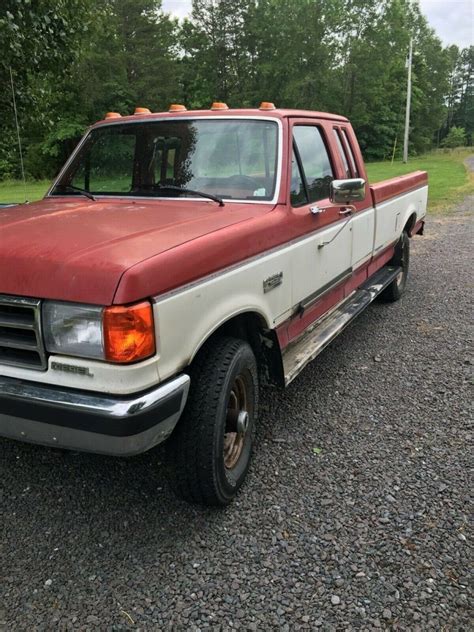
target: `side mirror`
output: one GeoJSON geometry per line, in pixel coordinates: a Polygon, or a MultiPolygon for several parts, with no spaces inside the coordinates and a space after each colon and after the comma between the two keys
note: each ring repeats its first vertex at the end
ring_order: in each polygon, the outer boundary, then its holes
{"type": "Polygon", "coordinates": [[[336,204],[347,204],[364,200],[366,195],[366,183],[364,179],[360,178],[353,178],[355,179],[333,180],[330,184],[330,191],[329,195],[331,203],[336,204]]]}

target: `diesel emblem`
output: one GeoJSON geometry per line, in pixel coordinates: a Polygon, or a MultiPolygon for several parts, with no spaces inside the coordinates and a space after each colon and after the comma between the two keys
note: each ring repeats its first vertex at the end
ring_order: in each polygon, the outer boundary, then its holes
{"type": "Polygon", "coordinates": [[[279,272],[279,273],[273,275],[269,277],[263,281],[263,289],[264,293],[267,293],[278,286],[282,284],[283,272],[279,272]]]}
{"type": "Polygon", "coordinates": [[[75,366],[53,361],[51,364],[51,369],[54,370],[84,376],[91,377],[95,377],[88,367],[75,366]]]}

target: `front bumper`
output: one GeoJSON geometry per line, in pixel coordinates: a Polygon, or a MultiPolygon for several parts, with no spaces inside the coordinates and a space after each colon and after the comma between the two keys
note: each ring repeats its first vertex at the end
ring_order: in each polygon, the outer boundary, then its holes
{"type": "Polygon", "coordinates": [[[183,374],[152,389],[141,393],[124,396],[115,396],[35,384],[31,382],[0,376],[0,436],[33,443],[76,450],[120,456],[128,456],[144,452],[168,438],[177,423],[185,405],[189,388],[190,378],[183,374]]]}

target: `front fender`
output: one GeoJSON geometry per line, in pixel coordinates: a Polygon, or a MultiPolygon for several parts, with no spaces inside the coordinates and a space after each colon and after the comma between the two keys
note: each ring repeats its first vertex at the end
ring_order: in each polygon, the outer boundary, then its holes
{"type": "Polygon", "coordinates": [[[154,299],[154,313],[157,330],[158,352],[158,364],[161,380],[169,377],[188,366],[205,341],[224,323],[240,314],[249,312],[257,314],[260,318],[264,327],[272,329],[288,317],[292,302],[291,292],[290,253],[284,249],[255,258],[250,261],[168,294],[154,299]],[[278,276],[277,282],[269,291],[264,282],[278,276]]]}

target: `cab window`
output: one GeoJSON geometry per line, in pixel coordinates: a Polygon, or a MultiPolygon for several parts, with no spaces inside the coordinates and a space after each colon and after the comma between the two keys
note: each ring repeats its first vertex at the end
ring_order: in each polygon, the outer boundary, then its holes
{"type": "Polygon", "coordinates": [[[302,125],[294,127],[293,134],[294,142],[296,149],[296,154],[299,158],[302,171],[302,177],[308,194],[309,202],[317,201],[329,197],[329,186],[334,177],[333,171],[324,140],[318,127],[302,125]]]}
{"type": "Polygon", "coordinates": [[[346,129],[342,127],[341,131],[345,140],[345,144],[347,148],[349,160],[350,161],[353,177],[359,177],[359,173],[352,148],[346,129]]]}
{"type": "Polygon", "coordinates": [[[342,163],[344,167],[345,175],[347,178],[351,178],[351,172],[346,154],[343,147],[340,136],[339,137],[339,132],[335,127],[333,130],[334,136],[338,150],[342,163]]]}

